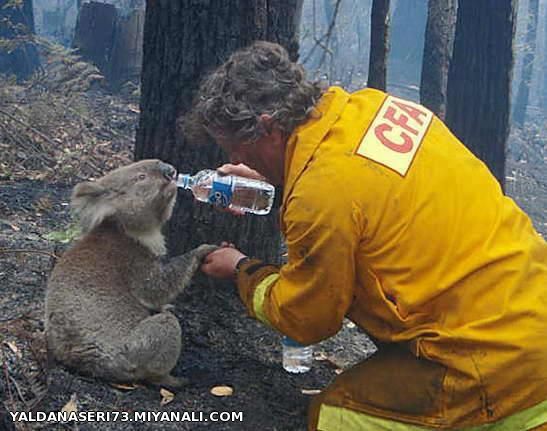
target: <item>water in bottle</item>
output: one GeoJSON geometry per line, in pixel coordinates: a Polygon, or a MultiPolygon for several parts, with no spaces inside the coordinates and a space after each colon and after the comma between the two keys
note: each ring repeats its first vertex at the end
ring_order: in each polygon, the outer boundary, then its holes
{"type": "Polygon", "coordinates": [[[282,358],[283,367],[287,372],[294,373],[303,373],[308,372],[311,368],[313,357],[313,346],[311,345],[305,346],[286,336],[282,337],[282,351],[283,349],[282,358]]]}
{"type": "Polygon", "coordinates": [[[274,186],[264,181],[231,175],[221,175],[213,170],[202,170],[193,176],[186,174],[179,174],[177,178],[177,185],[182,188],[191,190],[195,198],[200,201],[210,203],[225,208],[230,208],[260,215],[264,215],[269,213],[273,203],[275,192],[274,186]]]}

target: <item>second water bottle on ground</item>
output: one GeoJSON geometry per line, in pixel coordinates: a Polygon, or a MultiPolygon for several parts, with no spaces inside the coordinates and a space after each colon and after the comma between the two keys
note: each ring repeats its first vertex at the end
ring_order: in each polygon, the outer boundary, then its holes
{"type": "Polygon", "coordinates": [[[304,373],[310,370],[313,362],[313,345],[303,345],[292,339],[284,335],[281,342],[282,346],[282,365],[285,370],[290,373],[304,373]]]}
{"type": "Polygon", "coordinates": [[[182,188],[191,190],[197,200],[219,206],[225,208],[230,208],[260,215],[264,215],[269,213],[273,204],[275,192],[274,186],[264,181],[231,175],[221,175],[213,170],[202,170],[192,176],[187,174],[179,174],[177,178],[177,185],[182,188]]]}

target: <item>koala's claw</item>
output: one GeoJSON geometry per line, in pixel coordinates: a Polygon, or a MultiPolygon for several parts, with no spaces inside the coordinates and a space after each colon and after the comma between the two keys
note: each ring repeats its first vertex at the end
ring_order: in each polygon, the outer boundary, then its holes
{"type": "Polygon", "coordinates": [[[207,255],[216,250],[220,248],[220,247],[216,245],[206,244],[202,244],[195,249],[195,253],[197,257],[201,260],[202,259],[207,255]]]}

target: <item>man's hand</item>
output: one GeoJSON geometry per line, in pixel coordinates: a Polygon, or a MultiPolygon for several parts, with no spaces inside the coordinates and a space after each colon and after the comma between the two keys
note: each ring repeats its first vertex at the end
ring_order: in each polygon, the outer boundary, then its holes
{"type": "Polygon", "coordinates": [[[215,278],[226,279],[233,279],[235,276],[235,272],[236,266],[240,259],[241,259],[247,256],[229,244],[223,243],[221,248],[212,252],[205,257],[201,266],[201,270],[207,275],[215,278]]]}
{"type": "MultiPolygon", "coordinates": [[[[231,175],[260,180],[262,181],[266,181],[266,178],[257,172],[246,165],[241,163],[236,165],[228,163],[221,166],[217,168],[217,172],[221,175],[231,175]]],[[[233,215],[240,216],[247,214],[244,211],[236,209],[230,208],[222,208],[221,211],[227,212],[233,215]]]]}
{"type": "Polygon", "coordinates": [[[267,181],[266,178],[255,170],[252,169],[246,165],[241,163],[236,165],[227,163],[217,168],[217,172],[222,175],[232,175],[254,179],[263,181],[267,181]]]}

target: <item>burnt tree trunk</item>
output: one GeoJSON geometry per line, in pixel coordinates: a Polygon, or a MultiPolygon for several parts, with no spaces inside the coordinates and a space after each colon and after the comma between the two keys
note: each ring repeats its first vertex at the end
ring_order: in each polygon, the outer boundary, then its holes
{"type": "MultiPolygon", "coordinates": [[[[301,4],[301,0],[262,0],[258,1],[228,0],[205,2],[194,0],[166,1],[151,1],[147,2],[145,22],[143,64],[141,79],[141,115],[137,134],[135,155],[136,159],[156,157],[174,164],[179,171],[192,173],[204,168],[215,168],[226,161],[219,148],[211,143],[191,143],[186,141],[177,127],[177,120],[190,109],[192,100],[200,80],[206,72],[223,62],[234,51],[249,44],[255,40],[266,40],[278,42],[288,49],[293,59],[297,60],[298,44],[296,25],[300,15],[298,8],[301,4]]],[[[177,254],[202,242],[217,243],[222,240],[232,241],[246,253],[271,261],[279,261],[279,238],[277,226],[278,213],[274,208],[270,216],[249,216],[237,218],[197,202],[186,192],[179,192],[179,197],[169,229],[168,244],[171,253],[177,254]]]]}
{"type": "Polygon", "coordinates": [[[528,13],[526,18],[527,26],[526,32],[525,53],[523,60],[522,73],[518,91],[515,102],[513,114],[513,118],[516,124],[521,127],[525,124],[526,112],[529,101],[529,96],[534,66],[534,62],[536,51],[536,41],[538,20],[539,0],[529,0],[528,7],[528,13]]]}
{"type": "Polygon", "coordinates": [[[439,117],[445,119],[446,110],[448,71],[452,56],[456,19],[456,0],[429,0],[422,66],[420,90],[421,103],[427,107],[439,117]]]}
{"type": "Polygon", "coordinates": [[[515,0],[460,0],[459,4],[453,57],[449,71],[446,122],[451,129],[465,144],[472,152],[485,162],[503,187],[505,178],[505,155],[506,143],[509,131],[511,77],[513,64],[513,40],[515,32],[515,0]]]}
{"type": "Polygon", "coordinates": [[[32,0],[24,0],[21,2],[16,2],[9,0],[0,0],[0,73],[4,74],[15,75],[19,81],[29,78],[36,69],[40,67],[38,52],[34,43],[34,26],[33,5],[32,0]]]}
{"type": "Polygon", "coordinates": [[[110,61],[109,74],[109,78],[115,86],[129,80],[137,80],[140,76],[142,64],[143,46],[143,36],[145,12],[144,9],[134,9],[128,16],[119,18],[116,28],[117,28],[110,61]]]}
{"type": "Polygon", "coordinates": [[[104,75],[109,75],[110,69],[110,60],[116,28],[117,18],[117,12],[116,7],[110,4],[91,1],[92,2],[82,4],[78,17],[75,31],[74,46],[83,58],[95,64],[104,75]]]}
{"type": "Polygon", "coordinates": [[[371,30],[369,70],[368,75],[368,87],[385,91],[386,87],[386,80],[387,72],[386,70],[387,56],[389,48],[389,10],[390,0],[373,0],[371,14],[371,30]]]}

